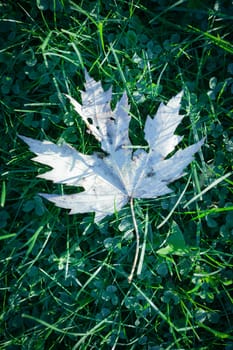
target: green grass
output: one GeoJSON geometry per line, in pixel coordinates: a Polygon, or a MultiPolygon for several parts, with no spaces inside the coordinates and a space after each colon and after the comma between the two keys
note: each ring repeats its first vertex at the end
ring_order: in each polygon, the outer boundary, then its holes
{"type": "Polygon", "coordinates": [[[202,349],[233,349],[232,293],[233,285],[232,259],[233,227],[232,175],[233,129],[233,85],[232,40],[233,8],[229,1],[107,1],[74,1],[0,1],[0,89],[1,175],[0,200],[0,350],[31,349],[35,350],[70,349],[143,349],[147,350],[202,349]],[[127,91],[131,106],[130,136],[134,145],[145,145],[143,138],[143,127],[147,114],[154,115],[161,100],[166,101],[184,88],[183,111],[186,115],[178,132],[185,135],[182,142],[184,147],[206,135],[206,144],[187,171],[187,175],[172,185],[174,193],[165,197],[144,201],[135,201],[134,207],[142,245],[140,261],[141,274],[134,277],[132,284],[128,284],[127,277],[130,272],[135,249],[133,226],[129,205],[119,212],[105,219],[98,226],[94,224],[92,214],[69,216],[66,210],[59,209],[38,197],[40,192],[57,193],[66,189],[35,177],[47,168],[31,162],[31,154],[16,134],[21,134],[38,139],[48,139],[55,142],[66,141],[87,155],[101,148],[85,131],[85,127],[64,96],[65,92],[78,99],[82,88],[84,67],[107,88],[113,86],[114,105],[123,91],[127,91]]]}

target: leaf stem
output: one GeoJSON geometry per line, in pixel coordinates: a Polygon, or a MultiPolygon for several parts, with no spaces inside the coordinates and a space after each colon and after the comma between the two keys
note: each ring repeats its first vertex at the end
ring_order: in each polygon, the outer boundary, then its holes
{"type": "Polygon", "coordinates": [[[139,255],[140,242],[140,238],[137,224],[135,215],[134,208],[133,198],[130,198],[130,205],[132,218],[135,232],[136,242],[136,247],[134,259],[131,271],[129,276],[128,277],[128,282],[131,283],[133,278],[134,274],[138,259],[139,255]]]}

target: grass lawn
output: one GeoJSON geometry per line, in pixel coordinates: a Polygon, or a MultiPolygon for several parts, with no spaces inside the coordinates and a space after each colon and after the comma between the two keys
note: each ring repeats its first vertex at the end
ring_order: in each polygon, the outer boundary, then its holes
{"type": "Polygon", "coordinates": [[[0,1],[0,159],[0,350],[40,350],[143,349],[148,350],[233,349],[233,254],[233,179],[232,174],[233,156],[233,1],[111,0],[107,1],[49,0],[0,1]],[[152,199],[134,200],[134,208],[141,244],[139,265],[142,273],[135,275],[130,285],[127,280],[133,261],[135,250],[134,226],[129,205],[97,224],[93,221],[93,213],[69,215],[67,210],[58,208],[40,197],[39,193],[73,193],[77,189],[56,184],[37,177],[49,168],[31,160],[32,154],[17,134],[40,140],[46,139],[59,144],[65,141],[84,154],[101,151],[100,145],[86,130],[85,124],[72,107],[64,94],[69,94],[79,101],[84,81],[84,67],[96,79],[102,82],[104,89],[113,88],[113,107],[126,90],[131,107],[130,139],[134,145],[146,146],[143,129],[147,115],[154,116],[161,101],[166,102],[183,89],[182,112],[185,116],[176,133],[184,137],[179,147],[184,148],[206,136],[205,144],[187,169],[185,176],[171,184],[172,194],[152,199]]]}

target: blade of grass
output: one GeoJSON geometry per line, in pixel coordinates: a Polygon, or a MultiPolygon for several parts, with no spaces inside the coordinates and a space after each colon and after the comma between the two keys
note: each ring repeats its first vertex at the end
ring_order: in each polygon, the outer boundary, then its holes
{"type": "Polygon", "coordinates": [[[13,233],[14,234],[10,234],[0,235],[0,240],[8,239],[9,238],[15,237],[17,234],[13,233]]]}
{"type": "Polygon", "coordinates": [[[191,25],[188,25],[188,28],[192,31],[201,34],[206,38],[210,39],[211,42],[215,45],[219,47],[232,54],[233,54],[233,46],[230,42],[225,40],[218,36],[218,37],[215,36],[207,32],[205,32],[191,25]]]}
{"type": "Polygon", "coordinates": [[[157,226],[157,229],[161,228],[169,219],[172,215],[176,208],[178,206],[182,199],[189,185],[191,178],[191,174],[188,179],[184,189],[179,197],[177,201],[173,207],[170,211],[166,218],[157,226]]]}
{"type": "Polygon", "coordinates": [[[3,180],[2,185],[1,197],[0,206],[3,207],[4,207],[6,199],[6,182],[4,181],[3,180]]]}
{"type": "Polygon", "coordinates": [[[207,193],[210,189],[214,187],[220,183],[228,177],[232,175],[232,172],[228,172],[228,173],[223,176],[222,176],[218,179],[217,179],[214,181],[207,187],[199,193],[196,195],[189,201],[182,207],[185,208],[193,202],[199,198],[202,197],[203,194],[207,193]]]}

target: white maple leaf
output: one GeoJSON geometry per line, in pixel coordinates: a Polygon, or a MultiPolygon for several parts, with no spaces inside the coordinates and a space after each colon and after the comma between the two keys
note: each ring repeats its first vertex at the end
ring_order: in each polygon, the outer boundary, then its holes
{"type": "Polygon", "coordinates": [[[105,92],[101,85],[85,73],[85,91],[81,92],[82,105],[72,98],[68,96],[74,108],[84,121],[92,134],[100,142],[102,150],[107,154],[101,158],[96,152],[92,155],[84,155],[65,143],[60,146],[48,141],[39,141],[23,136],[19,137],[29,145],[31,151],[36,154],[35,161],[49,166],[53,169],[39,176],[39,177],[58,183],[75,186],[82,187],[84,191],[69,195],[43,194],[40,195],[60,207],[70,209],[70,214],[91,212],[95,212],[95,222],[99,222],[106,216],[118,211],[133,198],[154,198],[171,192],[168,184],[184,175],[184,169],[193,159],[194,154],[199,150],[204,141],[204,139],[184,149],[179,150],[169,158],[167,157],[183,138],[173,133],[184,116],[179,114],[182,92],[175,96],[165,105],[161,103],[154,118],[147,117],[144,129],[145,139],[148,144],[148,151],[142,148],[134,150],[130,141],[128,133],[130,118],[128,100],[125,92],[113,111],[110,105],[112,94],[111,89],[105,92]]]}

